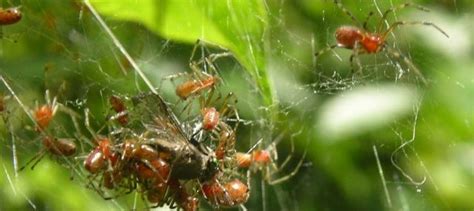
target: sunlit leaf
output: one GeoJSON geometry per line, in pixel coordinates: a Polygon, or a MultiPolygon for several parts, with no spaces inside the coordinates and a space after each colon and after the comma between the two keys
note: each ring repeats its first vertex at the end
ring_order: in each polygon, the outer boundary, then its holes
{"type": "Polygon", "coordinates": [[[386,85],[382,86],[364,87],[347,92],[345,92],[335,97],[324,104],[321,109],[321,114],[318,120],[318,133],[327,138],[332,139],[336,139],[356,135],[392,122],[406,114],[411,113],[418,100],[418,96],[416,92],[413,88],[393,85],[386,85]]]}
{"type": "Polygon", "coordinates": [[[178,41],[193,43],[198,39],[204,40],[221,46],[230,49],[242,65],[244,65],[256,82],[261,91],[265,104],[272,104],[272,90],[265,67],[264,42],[262,41],[267,21],[267,15],[262,1],[212,1],[208,0],[194,1],[163,1],[145,0],[141,1],[129,0],[92,0],[93,5],[101,14],[106,16],[111,19],[137,22],[142,24],[155,33],[166,38],[178,41]]]}

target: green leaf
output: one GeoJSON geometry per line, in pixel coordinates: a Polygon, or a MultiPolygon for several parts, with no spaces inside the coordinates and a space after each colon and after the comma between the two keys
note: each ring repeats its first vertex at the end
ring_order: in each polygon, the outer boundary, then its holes
{"type": "Polygon", "coordinates": [[[92,5],[103,15],[116,20],[137,22],[143,25],[153,32],[168,39],[185,42],[193,43],[198,39],[204,40],[221,46],[231,50],[237,59],[246,69],[254,79],[261,92],[265,105],[269,105],[273,104],[273,93],[272,88],[266,68],[264,45],[264,33],[267,22],[267,14],[264,6],[263,1],[231,0],[199,0],[194,1],[184,0],[176,0],[172,1],[160,0],[91,0],[92,5]]]}
{"type": "Polygon", "coordinates": [[[410,87],[390,85],[383,85],[381,86],[371,86],[358,88],[341,94],[326,102],[321,108],[321,114],[317,123],[320,133],[328,140],[335,140],[361,134],[362,133],[386,125],[403,116],[412,112],[419,101],[419,96],[414,88],[410,87]]]}

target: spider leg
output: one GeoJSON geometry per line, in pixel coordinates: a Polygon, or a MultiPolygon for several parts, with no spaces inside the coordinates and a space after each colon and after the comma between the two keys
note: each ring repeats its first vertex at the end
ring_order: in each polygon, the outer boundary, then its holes
{"type": "Polygon", "coordinates": [[[320,56],[324,53],[328,51],[332,50],[336,48],[344,48],[344,47],[338,44],[334,44],[334,45],[329,46],[323,49],[322,49],[319,51],[314,55],[315,57],[315,65],[317,62],[317,60],[319,57],[320,56]]]}
{"type": "Polygon", "coordinates": [[[166,182],[164,183],[168,182],[168,180],[170,176],[170,174],[168,174],[167,178],[163,178],[158,169],[155,168],[150,162],[150,161],[142,159],[141,162],[144,164],[149,168],[157,175],[159,180],[166,182]]]}
{"type": "Polygon", "coordinates": [[[99,178],[98,182],[99,181],[102,181],[102,177],[97,174],[92,174],[94,175],[90,175],[87,177],[89,181],[88,182],[86,185],[86,187],[91,189],[98,193],[104,200],[110,200],[114,198],[112,197],[106,196],[103,190],[102,191],[100,187],[101,185],[99,182],[99,187],[97,187],[94,183],[95,179],[99,178]]]}
{"type": "Polygon", "coordinates": [[[219,73],[218,71],[219,69],[215,62],[217,60],[221,58],[231,57],[232,55],[230,52],[226,51],[226,52],[210,54],[209,56],[205,58],[207,65],[208,67],[209,65],[210,70],[213,74],[214,75],[220,77],[218,78],[222,78],[219,73]]]}
{"type": "Polygon", "coordinates": [[[187,72],[181,72],[179,73],[178,73],[166,76],[162,78],[161,79],[159,83],[158,91],[159,89],[160,91],[163,85],[164,81],[168,80],[172,82],[174,86],[174,81],[175,79],[191,75],[187,72]]]}
{"type": "Polygon", "coordinates": [[[363,29],[367,31],[368,31],[368,26],[367,28],[368,22],[370,19],[374,14],[374,12],[372,11],[370,11],[363,23],[363,29]]]}
{"type": "MultiPolygon", "coordinates": [[[[90,117],[91,113],[89,109],[90,108],[85,108],[84,111],[85,120],[83,121],[85,122],[84,124],[89,133],[91,134],[94,140],[98,140],[99,138],[97,134],[102,130],[104,129],[106,125],[105,125],[102,127],[96,132],[93,130],[90,124],[90,117]]],[[[89,140],[88,141],[91,146],[94,146],[95,144],[89,140]]]]}
{"type": "MultiPolygon", "coordinates": [[[[189,64],[191,67],[199,65],[204,63],[204,65],[208,65],[205,62],[205,55],[207,54],[211,54],[207,48],[204,48],[204,45],[211,45],[211,44],[200,39],[198,39],[195,44],[192,51],[189,61],[189,64]],[[199,54],[201,55],[201,58],[197,59],[195,59],[196,55],[200,55],[199,54]],[[200,53],[198,53],[197,54],[198,49],[200,49],[200,53]]],[[[206,67],[205,68],[207,71],[206,67]]]]}
{"type": "Polygon", "coordinates": [[[403,60],[406,65],[408,65],[410,70],[413,70],[424,84],[427,85],[428,83],[427,81],[419,69],[412,63],[410,59],[402,54],[396,50],[387,45],[383,47],[389,54],[390,55],[397,59],[402,60],[403,60]]]}
{"type": "Polygon", "coordinates": [[[362,54],[364,51],[359,48],[359,42],[356,42],[354,46],[353,51],[351,55],[349,61],[350,59],[351,66],[351,70],[353,74],[361,74],[362,72],[362,66],[359,58],[359,54],[362,54]],[[356,68],[354,65],[354,60],[357,66],[356,68]]]}
{"type": "Polygon", "coordinates": [[[203,74],[205,73],[213,75],[220,77],[217,66],[213,63],[218,59],[228,57],[233,55],[226,49],[221,46],[214,44],[198,39],[193,49],[190,59],[189,63],[194,72],[195,71],[197,70],[197,72],[203,74]],[[224,51],[226,52],[218,53],[213,53],[208,50],[205,46],[210,46],[224,51]],[[201,55],[203,57],[197,60],[194,60],[198,47],[201,47],[201,55]],[[199,65],[203,65],[204,69],[204,72],[200,71],[199,65]]]}
{"type": "Polygon", "coordinates": [[[217,185],[218,183],[219,188],[223,190],[224,194],[222,198],[218,197],[215,197],[215,201],[216,200],[214,203],[218,205],[220,200],[225,201],[223,200],[227,201],[232,202],[232,199],[229,193],[225,187],[219,182],[221,181],[216,180],[217,185]]]}
{"type": "MultiPolygon", "coordinates": [[[[202,108],[210,106],[212,101],[214,97],[214,93],[216,92],[214,88],[211,88],[211,89],[207,95],[205,99],[202,100],[202,104],[199,106],[202,108]]],[[[215,101],[219,100],[221,97],[219,92],[218,95],[214,100],[215,101]]]]}
{"type": "MultiPolygon", "coordinates": [[[[213,54],[206,49],[206,52],[203,51],[205,51],[203,47],[204,46],[210,46],[214,48],[217,48],[224,51],[228,51],[229,50],[219,45],[215,44],[199,39],[198,39],[195,44],[189,61],[190,63],[193,61],[197,51],[198,47],[202,47],[201,52],[202,55],[207,54],[213,54]]],[[[225,52],[223,53],[215,54],[218,55],[222,54],[222,56],[214,56],[216,57],[215,59],[211,59],[211,63],[212,62],[219,58],[226,56],[230,56],[231,55],[229,52],[225,52]]],[[[203,62],[204,62],[202,58],[199,60],[199,64],[203,62]]],[[[210,56],[211,58],[213,57],[211,56],[210,56]]]]}
{"type": "Polygon", "coordinates": [[[305,149],[303,155],[294,169],[290,173],[285,176],[278,178],[279,179],[270,180],[270,178],[268,179],[268,183],[271,185],[275,185],[283,182],[288,180],[297,174],[299,170],[302,166],[303,163],[306,156],[308,147],[305,147],[305,149]]]}
{"type": "Polygon", "coordinates": [[[344,7],[342,3],[338,0],[334,0],[334,4],[336,4],[336,6],[340,9],[347,15],[359,26],[361,26],[360,21],[358,21],[356,17],[347,9],[344,7]]]}
{"type": "Polygon", "coordinates": [[[300,130],[298,133],[292,135],[290,141],[290,152],[288,156],[285,159],[280,166],[277,166],[277,165],[274,161],[278,160],[277,156],[276,147],[274,143],[267,148],[268,151],[272,151],[274,152],[274,156],[272,156],[276,159],[271,159],[271,163],[270,164],[273,169],[276,171],[270,172],[267,166],[266,170],[266,174],[265,172],[268,181],[271,181],[271,176],[276,174],[286,167],[286,166],[291,159],[292,159],[294,152],[294,137],[302,133],[301,132],[300,130]]]}
{"type": "Polygon", "coordinates": [[[223,106],[220,111],[220,114],[224,117],[226,117],[225,121],[235,121],[235,125],[233,129],[234,131],[237,130],[238,126],[240,123],[240,117],[236,108],[235,105],[237,103],[237,99],[233,92],[231,92],[227,94],[227,95],[224,99],[222,104],[223,106]],[[228,102],[231,101],[231,103],[228,102]]]}
{"type": "Polygon", "coordinates": [[[431,22],[423,21],[396,21],[398,22],[394,22],[384,33],[381,33],[384,35],[381,36],[382,40],[386,40],[385,39],[389,33],[395,29],[396,27],[404,25],[422,25],[429,26],[433,27],[444,35],[448,38],[449,38],[449,35],[439,27],[435,24],[431,22]]]}
{"type": "Polygon", "coordinates": [[[376,27],[377,31],[375,32],[379,32],[382,30],[383,24],[389,14],[389,13],[408,7],[413,7],[417,9],[425,12],[429,12],[430,10],[426,8],[416,4],[412,3],[405,3],[400,5],[392,7],[388,9],[384,12],[382,17],[379,22],[377,28],[376,27]]]}
{"type": "Polygon", "coordinates": [[[48,89],[46,89],[45,94],[45,100],[47,105],[54,106],[54,105],[56,102],[56,98],[52,100],[54,101],[52,102],[51,103],[50,93],[48,89]]]}
{"type": "Polygon", "coordinates": [[[189,101],[185,103],[187,104],[184,104],[183,108],[182,108],[180,113],[188,112],[187,113],[188,117],[190,113],[191,112],[193,103],[194,97],[192,97],[187,100],[189,101]]]}
{"type": "MultiPolygon", "coordinates": [[[[191,61],[189,65],[192,72],[190,73],[188,73],[194,77],[191,77],[199,80],[197,81],[201,81],[210,76],[210,75],[207,70],[207,63],[205,63],[204,70],[201,69],[199,65],[203,64],[203,62],[201,61],[191,61]]],[[[203,59],[205,59],[204,57],[203,59]]]]}
{"type": "Polygon", "coordinates": [[[286,181],[292,177],[297,174],[306,156],[307,150],[308,147],[305,147],[305,150],[302,157],[301,157],[296,166],[290,173],[282,177],[274,179],[272,179],[272,176],[278,173],[283,169],[284,169],[289,162],[292,158],[294,153],[295,148],[294,144],[295,138],[296,137],[302,134],[302,130],[301,130],[296,133],[292,134],[290,140],[290,144],[291,150],[290,148],[290,153],[279,167],[278,167],[272,162],[272,167],[277,170],[273,172],[269,172],[269,167],[266,168],[266,176],[265,174],[266,179],[270,185],[273,185],[281,183],[285,181],[286,181]]]}
{"type": "Polygon", "coordinates": [[[208,61],[211,63],[212,63],[221,58],[223,58],[227,57],[232,56],[232,54],[226,50],[226,52],[218,53],[216,53],[209,55],[209,57],[208,61]]]}
{"type": "Polygon", "coordinates": [[[19,167],[19,171],[21,171],[28,166],[28,165],[34,161],[35,161],[33,165],[31,166],[31,170],[33,170],[35,166],[39,163],[46,154],[46,150],[44,149],[42,149],[42,150],[32,157],[25,165],[20,168],[19,167]]]}

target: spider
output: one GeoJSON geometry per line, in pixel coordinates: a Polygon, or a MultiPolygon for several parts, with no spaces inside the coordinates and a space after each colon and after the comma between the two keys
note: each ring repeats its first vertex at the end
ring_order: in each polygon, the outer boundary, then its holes
{"type": "Polygon", "coordinates": [[[194,95],[197,95],[207,89],[211,89],[212,88],[217,84],[219,79],[216,77],[205,74],[202,74],[204,78],[198,79],[193,79],[185,82],[177,86],[176,90],[176,94],[183,100],[185,100],[194,95]]]}
{"type": "Polygon", "coordinates": [[[194,134],[201,136],[206,134],[202,133],[209,133],[210,140],[221,142],[222,133],[230,131],[236,131],[241,121],[237,110],[235,106],[237,101],[236,96],[232,93],[230,93],[223,99],[220,97],[213,99],[211,94],[206,100],[200,97],[200,101],[199,105],[201,114],[201,118],[194,119],[199,122],[196,123],[200,128],[194,134]],[[229,125],[232,123],[232,127],[229,125]]]}
{"type": "Polygon", "coordinates": [[[250,194],[249,183],[246,184],[235,178],[225,180],[222,174],[218,174],[210,180],[203,183],[201,187],[203,194],[211,205],[218,207],[233,207],[244,204],[248,199],[250,194]]]}
{"type": "Polygon", "coordinates": [[[171,75],[163,78],[162,81],[167,80],[173,81],[178,78],[185,76],[192,78],[176,86],[176,94],[184,101],[193,96],[198,95],[202,92],[208,89],[214,88],[218,83],[220,79],[218,75],[217,67],[214,64],[215,60],[219,59],[219,58],[228,56],[231,54],[227,52],[212,54],[203,46],[208,44],[203,41],[197,40],[190,57],[189,64],[191,71],[190,73],[187,72],[171,75]],[[202,50],[202,58],[195,60],[199,46],[202,50]]]}
{"type": "MultiPolygon", "coordinates": [[[[159,202],[158,206],[167,198],[165,191],[170,191],[174,196],[174,201],[178,203],[181,208],[192,210],[196,207],[196,198],[190,197],[186,192],[183,185],[177,184],[175,180],[185,181],[193,184],[197,180],[201,185],[201,192],[206,198],[208,202],[214,206],[223,207],[229,207],[241,205],[247,201],[249,194],[248,184],[245,184],[238,179],[224,177],[223,173],[235,173],[234,169],[224,166],[220,166],[215,154],[199,142],[191,140],[186,140],[186,134],[180,128],[178,122],[174,122],[174,118],[169,118],[170,114],[168,109],[162,100],[158,95],[150,94],[144,94],[131,99],[139,100],[133,105],[142,109],[141,104],[146,105],[159,105],[152,108],[144,106],[145,112],[138,112],[144,116],[150,115],[155,117],[151,119],[153,124],[146,127],[146,134],[140,137],[153,145],[157,146],[162,151],[169,151],[172,155],[173,159],[170,160],[171,173],[165,185],[157,187],[148,188],[148,200],[151,202],[159,202]],[[201,167],[195,167],[196,163],[201,167]]],[[[222,126],[221,135],[219,142],[220,147],[217,147],[216,151],[224,150],[226,154],[221,155],[223,160],[233,149],[235,136],[233,129],[224,122],[218,124],[222,126]]]]}
{"type": "Polygon", "coordinates": [[[406,3],[387,9],[383,14],[379,22],[375,31],[369,31],[367,24],[369,19],[373,16],[374,12],[370,12],[362,25],[353,14],[342,5],[343,4],[337,0],[333,0],[337,7],[339,8],[355,22],[359,26],[342,26],[336,29],[335,35],[337,44],[333,45],[321,50],[315,54],[316,59],[322,54],[335,48],[344,48],[353,50],[350,60],[353,72],[354,72],[354,59],[357,64],[359,73],[361,70],[361,66],[358,55],[363,54],[375,54],[381,52],[386,52],[391,56],[398,59],[401,59],[416,73],[423,83],[427,84],[426,80],[419,69],[413,64],[409,58],[405,56],[397,50],[393,48],[386,42],[387,36],[399,26],[408,25],[420,25],[431,26],[449,38],[446,32],[432,22],[422,21],[398,21],[394,22],[386,29],[384,29],[384,22],[390,13],[407,7],[412,7],[425,12],[430,12],[427,8],[411,3],[406,3]]]}
{"type": "Polygon", "coordinates": [[[219,134],[218,145],[216,146],[215,153],[217,159],[222,160],[226,158],[232,158],[235,153],[235,148],[234,150],[236,138],[236,133],[235,135],[236,130],[232,129],[228,124],[222,123],[221,125],[222,129],[220,133],[219,134]]]}
{"type": "Polygon", "coordinates": [[[110,139],[105,137],[98,137],[96,140],[97,146],[87,155],[83,165],[86,170],[91,174],[89,176],[90,182],[87,187],[91,187],[97,191],[104,199],[112,199],[112,197],[106,197],[100,189],[101,185],[97,189],[93,183],[93,180],[98,177],[100,172],[103,172],[102,177],[104,186],[109,189],[113,189],[115,187],[121,182],[122,178],[122,172],[115,171],[121,167],[119,158],[120,156],[116,153],[111,150],[113,145],[110,139]]]}
{"type": "Polygon", "coordinates": [[[57,113],[59,111],[70,116],[72,121],[73,121],[74,125],[78,125],[77,120],[80,116],[75,111],[67,107],[62,104],[57,102],[57,97],[54,97],[51,101],[49,90],[45,90],[45,98],[46,104],[41,105],[36,107],[35,111],[32,111],[34,118],[36,126],[35,130],[40,133],[44,133],[57,113]]]}
{"type": "Polygon", "coordinates": [[[34,115],[37,125],[37,131],[42,131],[46,128],[47,128],[56,113],[58,108],[57,99],[55,96],[52,101],[52,103],[49,96],[49,90],[46,90],[45,98],[47,103],[41,106],[36,108],[34,111],[34,115]]]}
{"type": "Polygon", "coordinates": [[[19,11],[20,7],[13,7],[5,9],[0,7],[0,25],[8,25],[16,23],[21,20],[22,16],[22,14],[20,10],[19,11]]]}
{"type": "Polygon", "coordinates": [[[113,95],[109,97],[109,103],[110,103],[112,108],[117,114],[111,117],[113,118],[110,119],[116,119],[119,123],[122,126],[126,126],[126,125],[128,122],[128,118],[127,109],[125,104],[122,99],[119,96],[113,95]]]}
{"type": "Polygon", "coordinates": [[[58,156],[62,156],[69,157],[75,154],[76,152],[76,148],[77,148],[73,141],[73,139],[61,138],[57,139],[49,136],[44,136],[43,139],[42,143],[44,148],[35,155],[23,166],[18,170],[21,171],[26,167],[32,162],[35,161],[33,165],[32,164],[31,169],[32,171],[35,167],[41,160],[46,154],[46,152],[48,152],[53,155],[58,156]]]}
{"type": "MultiPolygon", "coordinates": [[[[206,180],[218,170],[213,167],[213,156],[207,148],[198,142],[189,138],[169,108],[159,95],[151,94],[142,94],[132,98],[134,112],[130,113],[130,120],[138,119],[133,116],[139,113],[140,118],[140,122],[144,130],[139,130],[139,128],[135,128],[135,132],[139,133],[140,144],[124,142],[124,148],[123,157],[128,157],[139,154],[140,160],[145,165],[140,165],[135,171],[138,175],[139,182],[147,196],[149,202],[161,206],[165,204],[173,205],[175,202],[181,208],[188,210],[196,210],[198,203],[197,198],[188,194],[185,185],[179,182],[188,182],[191,184],[198,180],[206,180]],[[170,165],[166,169],[159,165],[154,165],[153,160],[159,159],[163,152],[163,157],[170,165]],[[140,150],[144,146],[154,147],[158,153],[149,153],[154,150],[140,150]],[[147,160],[151,165],[147,165],[147,160]],[[155,176],[158,172],[159,176],[155,176]]],[[[135,123],[131,121],[132,126],[135,123]]]]}
{"type": "Polygon", "coordinates": [[[109,165],[114,166],[118,159],[118,155],[112,152],[111,145],[112,145],[111,141],[107,138],[102,138],[102,137],[97,139],[98,146],[91,151],[84,162],[84,166],[86,170],[92,174],[96,174],[97,173],[108,166],[109,165]]]}
{"type": "Polygon", "coordinates": [[[235,105],[238,102],[236,96],[231,92],[224,95],[218,90],[218,86],[223,82],[219,75],[217,66],[215,63],[217,59],[232,56],[229,52],[221,47],[217,46],[198,40],[195,44],[189,60],[190,72],[181,73],[165,77],[161,80],[170,80],[173,84],[175,79],[185,76],[186,78],[184,81],[176,86],[176,94],[179,98],[179,102],[185,102],[180,115],[185,117],[183,119],[193,130],[193,136],[201,138],[209,133],[210,140],[218,140],[219,133],[222,129],[224,124],[232,122],[235,130],[241,121],[235,105]],[[206,47],[210,45],[223,50],[224,52],[213,53],[206,47]],[[197,106],[192,106],[196,101],[200,104],[197,106]],[[195,111],[199,112],[202,115],[195,115],[195,111]]]}
{"type": "Polygon", "coordinates": [[[135,140],[128,139],[119,144],[114,145],[108,138],[99,138],[97,147],[91,151],[84,162],[84,167],[90,174],[89,178],[90,180],[89,186],[97,192],[106,200],[116,198],[122,195],[129,194],[139,186],[148,192],[148,195],[155,196],[162,189],[167,190],[167,182],[170,172],[170,167],[168,163],[160,157],[159,153],[149,145],[139,143],[135,140]],[[118,190],[123,188],[125,189],[112,196],[106,196],[101,186],[113,190],[118,190]],[[97,188],[94,181],[98,176],[102,181],[97,188]]]}
{"type": "Polygon", "coordinates": [[[174,203],[178,204],[180,208],[186,211],[194,211],[198,210],[199,206],[199,199],[195,197],[190,195],[187,190],[186,187],[177,180],[171,180],[169,183],[170,188],[173,193],[174,197],[174,201],[171,201],[170,206],[170,208],[175,208],[174,203]]]}
{"type": "Polygon", "coordinates": [[[49,90],[45,90],[45,96],[46,104],[37,107],[32,113],[31,119],[36,123],[35,131],[41,136],[43,147],[44,148],[34,155],[24,166],[19,169],[21,171],[32,162],[35,161],[31,168],[32,171],[46,154],[48,151],[51,155],[69,157],[76,153],[76,144],[74,143],[74,139],[64,138],[58,138],[54,135],[52,135],[48,132],[46,130],[50,124],[56,113],[59,110],[69,115],[76,126],[76,119],[78,114],[71,109],[57,102],[57,98],[55,96],[51,102],[49,90]]]}
{"type": "Polygon", "coordinates": [[[203,97],[208,96],[207,99],[212,99],[213,94],[217,86],[223,82],[218,72],[218,68],[214,62],[218,59],[231,56],[231,53],[227,50],[219,46],[211,44],[201,40],[197,40],[190,57],[189,62],[190,72],[185,72],[179,73],[162,78],[160,85],[160,90],[164,80],[170,80],[174,85],[174,80],[182,77],[186,78],[182,83],[175,85],[176,89],[175,88],[176,95],[180,98],[180,102],[185,102],[186,104],[183,109],[183,111],[188,109],[196,98],[201,98],[200,101],[204,102],[206,98],[202,99],[203,97]],[[222,50],[225,52],[212,53],[206,46],[212,46],[222,50]],[[197,58],[199,54],[202,58],[197,58]]]}
{"type": "Polygon", "coordinates": [[[294,152],[294,140],[296,136],[300,135],[302,131],[291,135],[290,142],[291,143],[290,154],[279,166],[275,163],[278,159],[276,148],[276,145],[282,140],[282,136],[278,137],[272,144],[265,149],[257,149],[255,150],[251,149],[252,153],[249,152],[245,153],[239,152],[235,153],[234,158],[239,168],[247,168],[251,171],[255,172],[258,171],[262,172],[262,174],[267,183],[271,185],[275,185],[286,181],[297,174],[302,165],[307,153],[307,146],[305,149],[302,156],[292,171],[288,174],[278,178],[274,178],[274,176],[283,170],[289,163],[292,159],[292,156],[294,152]]]}

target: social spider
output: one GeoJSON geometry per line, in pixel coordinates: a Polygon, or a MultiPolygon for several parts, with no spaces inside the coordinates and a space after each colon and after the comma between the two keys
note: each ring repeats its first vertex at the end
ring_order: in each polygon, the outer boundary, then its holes
{"type": "Polygon", "coordinates": [[[390,13],[407,7],[412,7],[425,12],[430,12],[427,8],[411,3],[406,3],[386,9],[378,23],[375,31],[369,31],[367,24],[369,19],[373,16],[374,12],[370,12],[364,22],[361,24],[355,16],[348,10],[344,7],[340,1],[334,0],[334,3],[347,15],[353,20],[357,26],[342,26],[336,29],[335,35],[337,44],[328,47],[321,50],[315,54],[316,59],[322,54],[335,48],[341,48],[352,49],[352,53],[350,57],[350,62],[354,73],[354,59],[357,64],[357,72],[361,72],[361,65],[358,56],[361,54],[375,54],[381,52],[386,52],[391,56],[397,59],[402,59],[409,68],[415,72],[425,85],[427,82],[420,70],[414,65],[410,59],[391,46],[386,42],[387,36],[398,27],[404,25],[424,25],[433,27],[444,35],[449,38],[446,32],[432,22],[422,21],[397,21],[392,23],[388,28],[384,30],[384,22],[390,13]]]}
{"type": "Polygon", "coordinates": [[[57,97],[54,97],[51,101],[49,90],[45,90],[45,99],[46,103],[40,106],[36,106],[36,110],[32,111],[36,126],[35,130],[40,133],[44,133],[59,110],[60,111],[65,114],[69,115],[74,124],[74,125],[78,125],[77,120],[80,116],[76,112],[60,103],[57,102],[57,97]]]}
{"type": "Polygon", "coordinates": [[[0,25],[8,25],[16,23],[21,20],[22,16],[22,14],[20,10],[18,9],[21,7],[15,7],[4,9],[0,7],[0,25]]]}
{"type": "Polygon", "coordinates": [[[218,75],[217,69],[214,65],[214,61],[219,58],[230,55],[226,52],[219,54],[211,54],[213,56],[205,56],[209,53],[206,49],[205,53],[204,50],[206,48],[201,48],[203,52],[201,52],[202,58],[195,60],[199,47],[204,45],[202,40],[198,40],[194,46],[189,62],[189,66],[192,72],[185,72],[172,75],[163,78],[160,86],[162,85],[164,80],[171,80],[172,82],[176,79],[182,77],[188,77],[189,79],[180,84],[176,86],[176,95],[180,97],[180,99],[184,101],[206,90],[214,88],[219,82],[220,78],[218,75]]]}
{"type": "Polygon", "coordinates": [[[72,110],[61,104],[57,102],[57,98],[55,96],[51,102],[49,90],[45,90],[45,96],[46,104],[37,107],[32,113],[31,117],[35,124],[35,131],[39,134],[42,141],[43,149],[36,154],[23,166],[19,170],[21,171],[32,162],[35,161],[31,167],[32,171],[34,168],[48,152],[52,155],[59,156],[67,157],[71,156],[76,153],[76,144],[74,143],[74,139],[66,138],[58,138],[47,130],[58,110],[59,110],[70,116],[73,122],[77,125],[77,114],[72,110]]]}
{"type": "Polygon", "coordinates": [[[128,122],[128,118],[127,109],[124,102],[123,101],[119,96],[113,95],[109,97],[109,103],[111,104],[112,108],[117,114],[111,117],[113,118],[110,119],[116,119],[119,123],[121,126],[125,126],[128,122]]]}
{"type": "Polygon", "coordinates": [[[46,90],[45,98],[47,103],[41,106],[36,108],[34,112],[34,117],[36,121],[37,125],[37,130],[40,131],[44,130],[49,124],[50,122],[53,118],[56,113],[58,108],[59,108],[57,102],[57,97],[53,98],[52,103],[49,96],[49,92],[50,91],[46,90]]]}
{"type": "Polygon", "coordinates": [[[185,102],[186,105],[184,106],[183,111],[191,107],[194,101],[194,99],[199,98],[201,103],[211,100],[214,94],[215,89],[223,82],[219,75],[218,68],[215,63],[218,59],[225,57],[230,57],[231,53],[219,46],[211,44],[201,40],[198,40],[194,46],[189,62],[190,72],[184,72],[172,75],[163,78],[160,84],[160,88],[165,80],[170,80],[174,85],[174,80],[180,78],[184,78],[184,81],[175,86],[176,95],[180,98],[180,102],[185,102]],[[207,46],[211,46],[222,50],[224,52],[215,53],[211,53],[207,46]]]}
{"type": "MultiPolygon", "coordinates": [[[[226,166],[219,166],[215,154],[207,147],[200,142],[194,141],[184,133],[168,109],[159,95],[149,94],[143,94],[131,99],[135,100],[134,106],[143,111],[137,112],[146,116],[151,116],[151,119],[142,119],[142,123],[150,122],[144,125],[146,129],[143,136],[139,136],[150,145],[156,146],[160,152],[168,152],[172,155],[169,160],[170,166],[170,173],[166,182],[158,187],[148,188],[148,197],[150,202],[165,200],[167,195],[164,193],[167,186],[174,195],[174,201],[178,203],[181,208],[196,207],[196,198],[189,196],[183,187],[185,185],[175,184],[176,180],[185,181],[191,184],[198,180],[201,185],[202,192],[210,204],[219,207],[228,207],[241,205],[246,202],[249,195],[249,190],[248,185],[233,177],[235,173],[226,166]],[[159,105],[151,108],[146,105],[159,105]]],[[[233,150],[233,140],[235,131],[229,126],[223,122],[221,124],[224,129],[230,133],[219,141],[219,145],[226,145],[220,147],[227,152],[233,150]]],[[[135,119],[132,114],[130,119],[135,119]]]]}
{"type": "Polygon", "coordinates": [[[41,160],[46,154],[48,152],[53,155],[58,156],[64,156],[68,157],[74,155],[76,152],[76,146],[73,141],[75,140],[71,139],[64,138],[56,139],[49,136],[44,136],[42,141],[43,145],[43,149],[36,154],[23,166],[18,170],[21,171],[31,163],[35,161],[31,167],[32,171],[35,167],[41,160]]]}
{"type": "Polygon", "coordinates": [[[218,207],[218,208],[223,207],[233,207],[244,204],[248,199],[250,190],[249,185],[242,182],[238,179],[232,178],[223,178],[223,174],[216,174],[212,179],[203,183],[201,187],[203,194],[212,205],[218,207]]]}
{"type": "Polygon", "coordinates": [[[179,114],[183,121],[188,123],[186,125],[192,128],[194,136],[198,139],[203,141],[208,140],[219,140],[219,132],[225,127],[230,124],[236,129],[241,121],[235,105],[237,102],[237,97],[231,92],[225,94],[221,92],[219,86],[223,84],[223,81],[219,75],[216,59],[232,56],[229,52],[221,47],[198,40],[194,46],[189,62],[190,71],[168,76],[161,80],[170,80],[174,85],[174,80],[182,77],[186,79],[176,86],[176,95],[180,98],[174,108],[178,110],[183,110],[179,114]],[[220,49],[221,51],[215,53],[211,52],[208,46],[220,49]],[[177,106],[182,102],[186,103],[181,107],[177,106]],[[198,102],[198,106],[194,105],[198,102]]]}
{"type": "Polygon", "coordinates": [[[276,175],[286,168],[289,163],[292,159],[294,152],[294,145],[295,137],[301,134],[301,131],[291,135],[290,142],[291,146],[290,153],[286,158],[279,166],[276,162],[278,159],[276,148],[277,144],[282,140],[283,136],[278,137],[275,141],[265,149],[256,149],[251,152],[244,153],[240,152],[235,153],[234,158],[239,168],[247,168],[253,172],[260,171],[268,184],[273,185],[281,183],[286,181],[297,174],[299,170],[303,164],[307,151],[306,147],[302,156],[295,166],[292,171],[287,174],[277,178],[275,178],[275,174],[276,175]]]}

